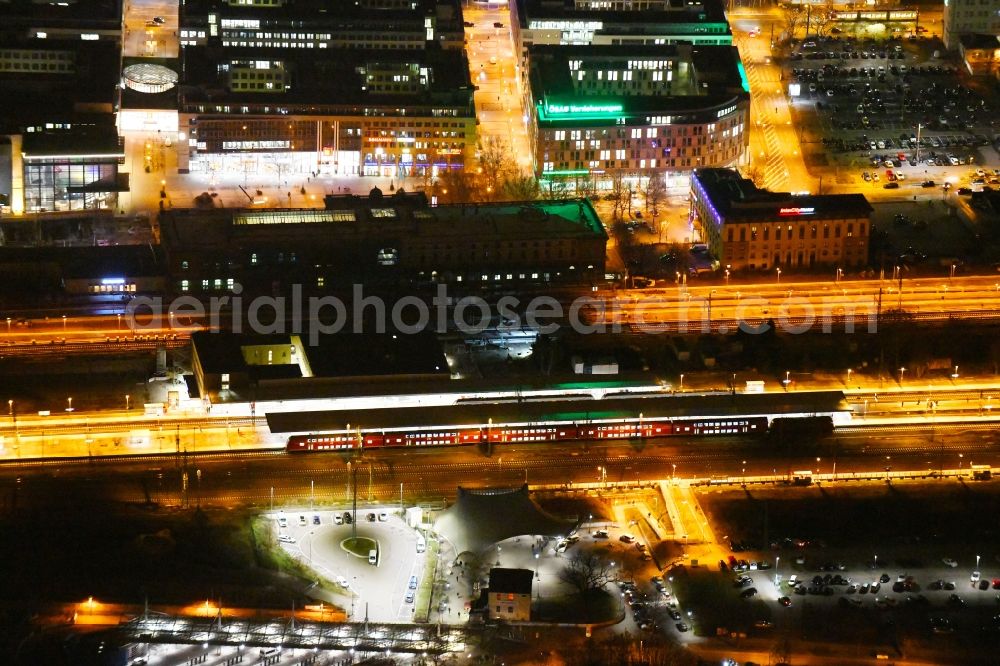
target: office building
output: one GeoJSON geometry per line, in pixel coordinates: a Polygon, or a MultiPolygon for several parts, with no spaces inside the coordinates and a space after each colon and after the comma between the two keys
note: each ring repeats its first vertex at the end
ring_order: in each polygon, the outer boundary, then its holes
{"type": "Polygon", "coordinates": [[[182,4],[179,36],[181,46],[215,46],[266,49],[272,48],[329,49],[355,48],[368,50],[391,49],[421,50],[433,45],[443,48],[463,49],[464,31],[461,8],[457,0],[366,0],[348,3],[330,3],[323,0],[260,0],[233,2],[222,0],[187,0],[182,4]]]}
{"type": "Polygon", "coordinates": [[[179,130],[188,140],[177,148],[179,170],[216,175],[240,175],[251,185],[256,174],[302,180],[314,173],[395,177],[435,175],[443,170],[462,168],[475,155],[476,121],[468,64],[463,51],[454,49],[394,50],[270,48],[187,46],[183,52],[183,73],[179,88],[179,130]]]}
{"type": "Polygon", "coordinates": [[[943,39],[946,47],[952,50],[960,49],[962,35],[974,34],[1000,36],[1000,0],[945,0],[942,17],[943,39]]]}
{"type": "Polygon", "coordinates": [[[734,169],[696,169],[691,179],[691,200],[692,214],[701,227],[711,252],[723,267],[733,270],[806,269],[823,265],[844,268],[862,266],[867,263],[872,207],[862,194],[796,195],[759,189],[734,169]]]}
{"type": "Polygon", "coordinates": [[[510,4],[515,42],[524,56],[532,45],[590,45],[621,46],[663,45],[684,43],[699,45],[732,45],[732,35],[720,0],[706,0],[699,2],[670,2],[666,0],[635,1],[605,0],[517,0],[510,4]]]}
{"type": "Polygon", "coordinates": [[[750,101],[748,83],[735,46],[694,46],[682,45],[617,47],[607,46],[536,46],[529,49],[531,109],[536,174],[545,180],[572,179],[587,176],[599,181],[618,171],[627,177],[684,172],[708,166],[736,165],[747,148],[750,101]]]}

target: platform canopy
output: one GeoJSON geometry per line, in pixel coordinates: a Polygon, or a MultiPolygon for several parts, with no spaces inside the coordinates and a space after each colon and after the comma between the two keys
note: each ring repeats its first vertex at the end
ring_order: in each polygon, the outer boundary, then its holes
{"type": "Polygon", "coordinates": [[[442,513],[434,525],[434,530],[450,542],[458,555],[468,552],[478,554],[506,539],[523,535],[540,535],[554,537],[568,534],[574,528],[575,522],[557,518],[542,510],[530,497],[527,484],[517,488],[494,488],[470,489],[459,487],[456,503],[442,513]]]}

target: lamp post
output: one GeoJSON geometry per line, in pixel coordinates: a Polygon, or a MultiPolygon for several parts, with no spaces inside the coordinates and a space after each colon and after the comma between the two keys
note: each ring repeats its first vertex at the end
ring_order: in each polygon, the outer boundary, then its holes
{"type": "Polygon", "coordinates": [[[789,384],[790,384],[790,371],[786,371],[786,376],[782,382],[785,391],[787,392],[789,384]]]}
{"type": "Polygon", "coordinates": [[[839,266],[836,270],[835,278],[835,282],[839,283],[841,280],[843,275],[843,271],[839,266]]]}
{"type": "Polygon", "coordinates": [[[951,377],[954,381],[955,380],[959,378],[959,374],[958,370],[959,366],[955,364],[953,374],[952,372],[951,377]]]}
{"type": "Polygon", "coordinates": [[[130,411],[130,395],[125,393],[125,397],[126,411],[130,411]]]}
{"type": "Polygon", "coordinates": [[[728,288],[729,284],[731,265],[727,265],[725,271],[725,283],[728,288]]]}
{"type": "Polygon", "coordinates": [[[851,380],[851,376],[853,371],[850,367],[847,370],[847,384],[849,385],[851,380]]]}
{"type": "Polygon", "coordinates": [[[742,485],[745,486],[746,484],[745,471],[746,473],[746,460],[742,460],[742,468],[741,472],[742,476],[742,485]]]}
{"type": "Polygon", "coordinates": [[[68,405],[66,409],[67,412],[71,412],[75,410],[73,409],[72,404],[72,397],[68,397],[67,400],[67,405],[68,405]]]}
{"type": "Polygon", "coordinates": [[[906,371],[906,367],[900,367],[899,370],[899,382],[900,386],[902,386],[904,377],[906,371]]]}
{"type": "Polygon", "coordinates": [[[776,269],[777,280],[775,280],[779,283],[780,283],[781,269],[782,268],[778,267],[776,269]]]}
{"type": "Polygon", "coordinates": [[[679,388],[682,392],[684,389],[684,385],[683,387],[684,379],[684,373],[680,374],[680,383],[679,388]]]}
{"type": "Polygon", "coordinates": [[[776,556],[775,561],[775,569],[774,582],[775,586],[778,586],[780,578],[779,569],[780,560],[780,556],[776,556]]]}

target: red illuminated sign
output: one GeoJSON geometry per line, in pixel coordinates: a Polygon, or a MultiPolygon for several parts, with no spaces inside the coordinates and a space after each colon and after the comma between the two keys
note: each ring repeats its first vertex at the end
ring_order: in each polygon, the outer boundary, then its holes
{"type": "Polygon", "coordinates": [[[815,209],[814,207],[798,208],[800,207],[794,207],[792,208],[783,208],[779,209],[779,215],[786,216],[809,215],[814,213],[815,209]]]}

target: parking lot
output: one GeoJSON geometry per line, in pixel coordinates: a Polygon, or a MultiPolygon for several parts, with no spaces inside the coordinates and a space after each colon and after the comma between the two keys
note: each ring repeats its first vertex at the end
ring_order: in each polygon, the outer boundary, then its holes
{"type": "Polygon", "coordinates": [[[991,484],[971,487],[917,484],[840,486],[795,490],[716,490],[703,496],[719,530],[728,530],[732,555],[727,560],[672,572],[680,599],[693,609],[697,631],[713,635],[717,626],[759,637],[786,631],[810,641],[858,645],[899,656],[894,647],[946,651],[1000,644],[1000,558],[992,528],[985,528],[978,519],[992,510],[1000,494],[991,484]],[[764,503],[768,506],[766,524],[761,522],[764,503]]]}
{"type": "Polygon", "coordinates": [[[381,507],[366,507],[357,511],[357,522],[352,524],[347,521],[351,514],[347,511],[288,510],[271,514],[279,543],[289,553],[339,588],[333,601],[342,607],[354,621],[364,620],[394,622],[414,622],[418,603],[427,598],[419,593],[423,587],[429,590],[430,582],[425,574],[428,547],[424,539],[424,552],[418,552],[418,531],[404,522],[396,509],[381,507]],[[367,552],[355,554],[344,548],[344,540],[353,536],[356,526],[357,536],[370,539],[377,543],[377,563],[370,564],[367,552]]]}
{"type": "Polygon", "coordinates": [[[836,184],[860,184],[866,181],[872,189],[906,189],[905,194],[918,196],[941,195],[943,186],[980,188],[1000,185],[1000,173],[995,173],[998,118],[994,101],[972,87],[957,61],[948,60],[940,41],[899,39],[880,41],[829,38],[811,40],[794,45],[783,70],[791,88],[798,84],[799,96],[793,97],[796,120],[808,149],[810,166],[839,168],[836,184]]]}

